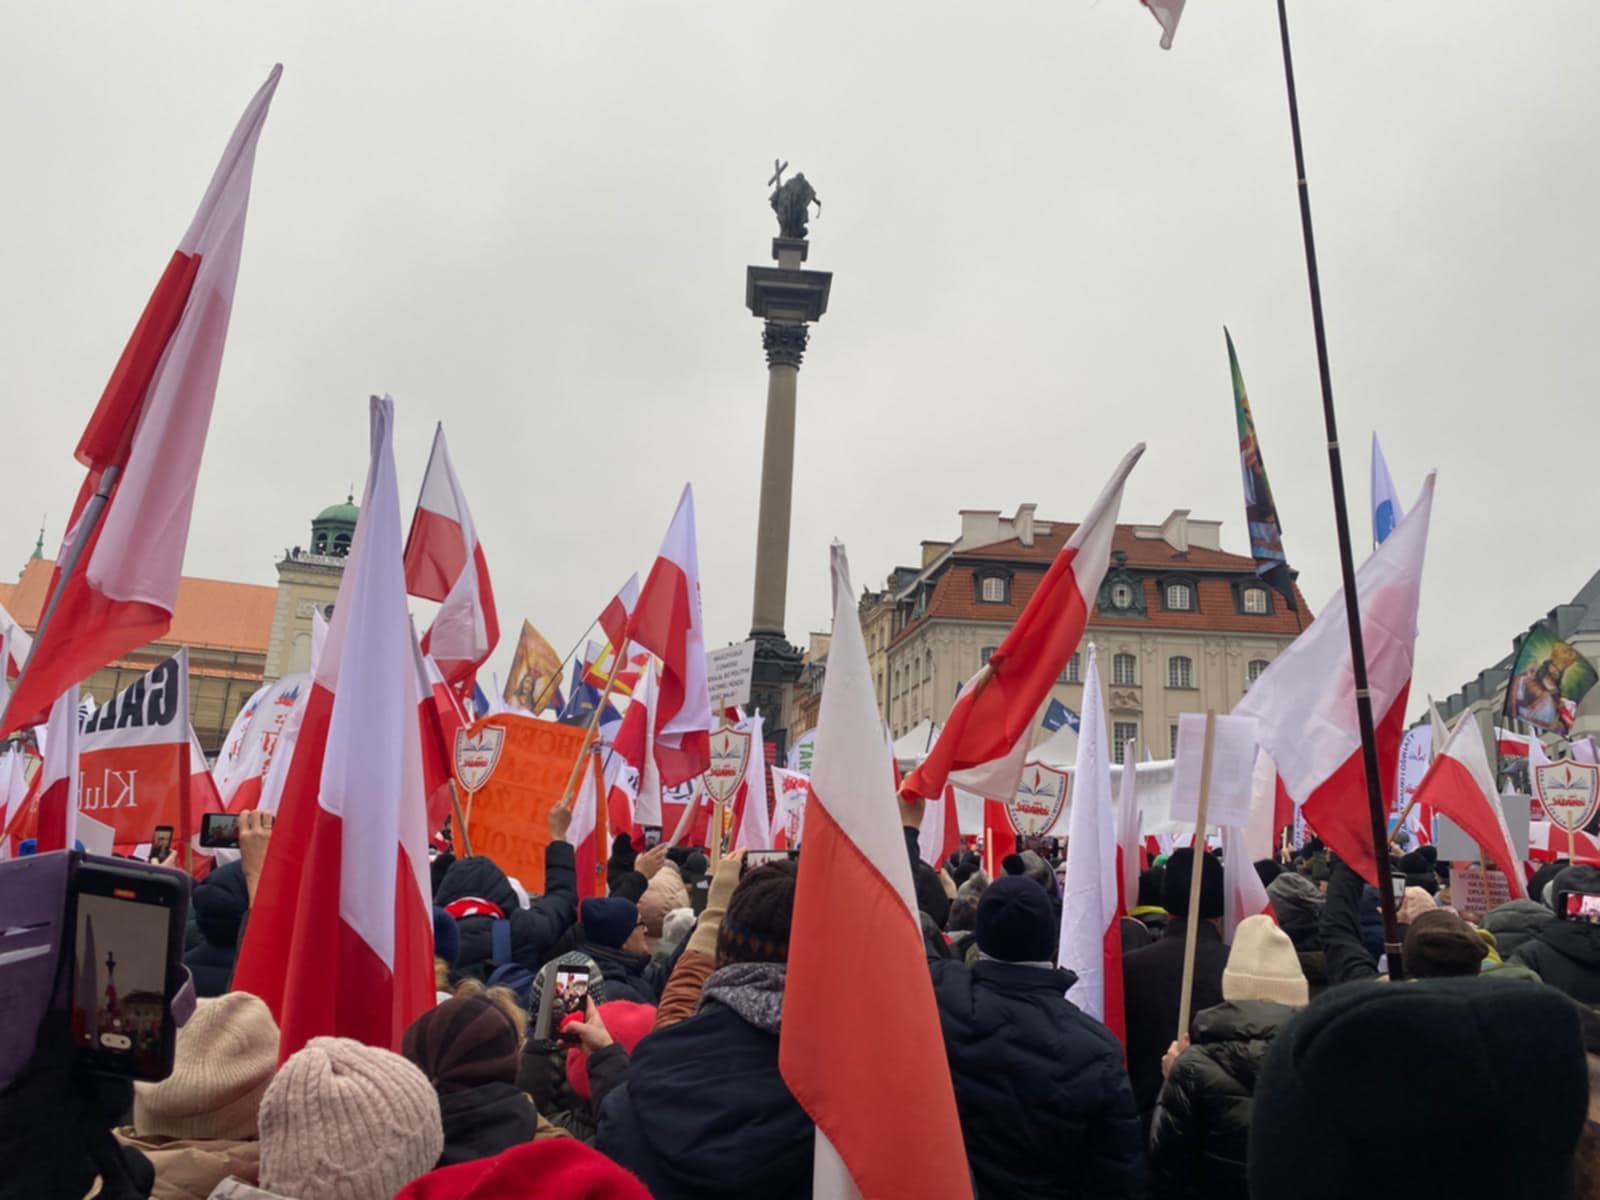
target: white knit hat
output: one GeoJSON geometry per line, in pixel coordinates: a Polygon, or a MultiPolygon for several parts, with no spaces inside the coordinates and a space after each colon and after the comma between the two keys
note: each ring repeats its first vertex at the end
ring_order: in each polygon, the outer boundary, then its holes
{"type": "Polygon", "coordinates": [[[201,1140],[251,1140],[257,1136],[257,1109],[277,1067],[279,1031],[265,1002],[250,993],[236,992],[198,1000],[193,1016],[177,1031],[173,1072],[160,1083],[135,1083],[133,1121],[138,1136],[201,1140]]]}
{"type": "Polygon", "coordinates": [[[345,1038],[317,1037],[289,1058],[267,1089],[260,1106],[260,1187],[299,1200],[390,1200],[401,1187],[434,1168],[444,1145],[437,1092],[422,1071],[400,1055],[345,1038]]]}
{"type": "Polygon", "coordinates": [[[1302,1008],[1309,1003],[1308,985],[1289,937],[1266,914],[1245,918],[1237,927],[1222,980],[1222,991],[1225,1001],[1263,1000],[1302,1008]]]}

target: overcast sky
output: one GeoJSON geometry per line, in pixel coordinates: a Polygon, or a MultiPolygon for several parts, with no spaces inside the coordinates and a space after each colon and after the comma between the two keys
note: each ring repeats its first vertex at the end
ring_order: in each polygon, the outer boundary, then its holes
{"type": "MultiPolygon", "coordinates": [[[[1318,612],[1337,586],[1337,561],[1274,5],[1192,0],[1171,53],[1136,0],[1034,3],[726,3],[10,4],[0,16],[0,358],[6,378],[1,557],[22,566],[44,512],[51,554],[81,477],[70,451],[242,108],[276,60],[286,72],[262,137],[238,293],[185,566],[189,574],[271,584],[282,548],[309,540],[308,517],[364,478],[368,393],[395,395],[402,497],[415,494],[435,419],[443,419],[490,560],[506,638],[493,663],[503,673],[519,618],[528,615],[563,653],[627,574],[648,566],[684,480],[695,484],[708,643],[741,640],[749,624],[765,379],[758,324],[743,308],[744,267],[771,261],[766,179],[776,154],[806,173],[824,200],[807,265],[835,272],[830,311],[815,330],[802,368],[788,623],[791,641],[828,623],[827,542],[845,541],[858,587],[958,530],[957,510],[1038,503],[1041,518],[1077,520],[1131,442],[1151,444],[1125,494],[1123,520],[1157,522],[1178,506],[1223,522],[1226,548],[1247,550],[1222,324],[1234,332],[1292,562],[1318,612]]],[[[1335,5],[1294,2],[1291,13],[1333,371],[1358,550],[1368,545],[1367,445],[1376,426],[1404,496],[1439,468],[1414,695],[1447,693],[1508,651],[1512,636],[1579,588],[1596,568],[1594,342],[1600,9],[1581,0],[1351,0],[1335,5]]]]}

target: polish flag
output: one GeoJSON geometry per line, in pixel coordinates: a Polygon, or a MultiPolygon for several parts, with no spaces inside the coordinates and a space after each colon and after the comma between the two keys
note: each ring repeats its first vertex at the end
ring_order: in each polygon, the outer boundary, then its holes
{"type": "MultiPolygon", "coordinates": [[[[1126,1042],[1117,860],[1117,802],[1112,796],[1109,756],[1095,645],[1090,642],[1086,659],[1076,762],[1072,782],[1067,868],[1059,937],[1058,963],[1078,976],[1068,996],[1083,1011],[1101,1022],[1122,1041],[1126,1042]]],[[[1124,772],[1133,770],[1132,757],[1125,752],[1124,772]]]]}
{"type": "MultiPolygon", "coordinates": [[[[565,840],[574,846],[579,899],[606,896],[605,868],[609,855],[604,800],[622,767],[622,759],[613,751],[604,726],[598,740],[592,743],[573,804],[571,819],[565,840]]],[[[608,733],[615,736],[618,723],[613,722],[608,733]]]]}
{"type": "Polygon", "coordinates": [[[281,1029],[280,1062],[314,1037],[333,1034],[396,1050],[410,1021],[435,1004],[428,838],[418,716],[421,695],[401,562],[401,525],[392,446],[393,400],[372,398],[371,466],[324,653],[317,669],[284,783],[278,817],[232,985],[264,999],[281,1029]]]}
{"type": "Polygon", "coordinates": [[[309,690],[310,674],[296,673],[282,678],[257,690],[240,710],[219,753],[213,774],[225,811],[236,812],[257,808],[260,804],[264,780],[282,742],[282,735],[292,714],[309,690]]]}
{"type": "Polygon", "coordinates": [[[470,691],[472,677],[498,643],[499,627],[487,563],[466,500],[452,465],[441,423],[437,428],[405,548],[404,561],[407,593],[442,603],[422,642],[422,651],[434,658],[447,681],[454,687],[470,691]]]}
{"type": "Polygon", "coordinates": [[[49,589],[56,605],[47,615],[0,725],[0,737],[42,720],[52,701],[70,686],[135,647],[160,639],[171,628],[202,454],[213,405],[237,277],[257,141],[281,72],[276,65],[240,120],[194,218],[161,277],[76,448],[75,457],[87,469],[49,589]]]}
{"type": "Polygon", "coordinates": [[[777,798],[773,820],[773,847],[781,849],[798,849],[803,841],[805,807],[809,789],[809,777],[802,773],[774,766],[771,770],[777,798]]]}
{"type": "Polygon", "coordinates": [[[12,681],[18,677],[31,652],[33,639],[1,604],[0,607],[0,713],[9,699],[12,688],[12,681]]]}
{"type": "Polygon", "coordinates": [[[985,798],[982,805],[983,821],[982,835],[983,839],[982,868],[991,882],[1003,874],[1002,861],[1008,856],[1018,852],[1018,836],[1003,801],[985,798]]]}
{"type": "Polygon", "coordinates": [[[417,708],[426,809],[426,827],[430,834],[440,829],[453,811],[452,795],[453,763],[456,732],[470,724],[456,694],[447,683],[437,661],[423,651],[415,639],[413,627],[413,644],[421,699],[417,708]]]}
{"type": "Polygon", "coordinates": [[[771,848],[772,836],[768,804],[767,765],[763,751],[764,720],[759,714],[745,719],[737,726],[741,732],[749,732],[752,740],[744,782],[741,786],[742,797],[731,846],[731,850],[771,848]]]}
{"type": "Polygon", "coordinates": [[[20,816],[28,791],[25,770],[24,754],[20,748],[11,748],[0,761],[0,860],[10,857],[14,852],[13,840],[9,832],[14,820],[20,816]]]}
{"type": "Polygon", "coordinates": [[[1089,512],[1051,564],[1015,625],[979,673],[964,687],[927,758],[905,779],[901,794],[930,798],[940,795],[948,781],[990,797],[1012,797],[1016,792],[1038,711],[1080,641],[1105,572],[1125,480],[1144,450],[1142,442],[1125,456],[1089,512]]]}
{"type": "Polygon", "coordinates": [[[605,635],[611,648],[622,647],[626,642],[628,624],[637,605],[640,592],[639,580],[636,573],[631,575],[623,587],[601,612],[597,621],[605,635]]]}
{"type": "Polygon", "coordinates": [[[1265,888],[1253,864],[1260,856],[1252,857],[1245,829],[1224,826],[1220,831],[1224,870],[1224,908],[1223,941],[1231,943],[1240,922],[1253,915],[1269,915],[1276,921],[1276,916],[1265,888]]]}
{"type": "Polygon", "coordinates": [[[79,802],[79,688],[74,684],[53,703],[49,713],[43,763],[37,782],[37,849],[39,853],[72,848],[75,842],[79,802]]]}
{"type": "Polygon", "coordinates": [[[637,652],[626,640],[628,623],[637,604],[640,588],[636,574],[631,576],[619,592],[600,613],[597,622],[607,637],[606,645],[596,654],[591,654],[583,674],[583,681],[593,687],[604,690],[609,683],[612,693],[630,697],[637,686],[649,656],[647,652],[637,652]]]}
{"type": "Polygon", "coordinates": [[[1434,811],[1451,819],[1477,843],[1482,853],[1506,875],[1514,898],[1527,898],[1520,863],[1500,805],[1484,743],[1475,720],[1460,720],[1417,787],[1418,805],[1426,801],[1434,811]]]}
{"type": "Polygon", "coordinates": [[[653,713],[656,702],[655,669],[653,660],[646,665],[642,682],[632,697],[614,742],[614,749],[625,763],[607,799],[613,832],[636,834],[643,827],[661,827],[663,823],[660,780],[654,765],[653,713]]]}
{"type": "Polygon", "coordinates": [[[654,719],[654,759],[663,784],[670,786],[703,774],[710,764],[709,736],[712,719],[707,681],[692,488],[686,485],[658,556],[644,584],[629,624],[626,638],[657,655],[662,661],[654,719]]]}
{"type": "Polygon", "coordinates": [[[1125,743],[1118,793],[1117,816],[1117,860],[1118,864],[1120,913],[1125,915],[1138,905],[1139,880],[1142,868],[1141,819],[1137,796],[1137,774],[1134,749],[1135,741],[1125,743]]]}
{"type": "Polygon", "coordinates": [[[189,727],[189,743],[188,764],[190,776],[188,830],[191,838],[198,838],[203,816],[208,813],[220,813],[226,810],[196,734],[191,723],[189,727]]]}
{"type": "MultiPolygon", "coordinates": [[[[1344,595],[1340,591],[1316,619],[1255,681],[1233,713],[1256,719],[1260,746],[1271,756],[1284,789],[1325,843],[1370,883],[1379,881],[1361,750],[1344,595]]],[[[1359,569],[1356,579],[1386,813],[1392,808],[1413,661],[1422,575],[1434,490],[1434,477],[1430,475],[1418,500],[1390,536],[1359,569]]]]}
{"type": "Polygon", "coordinates": [[[816,1124],[814,1197],[866,1196],[971,1197],[969,1175],[903,835],[888,778],[883,772],[877,706],[843,546],[833,547],[833,636],[824,688],[790,936],[779,1063],[787,1087],[816,1124]],[[871,979],[870,988],[840,984],[871,979]],[[894,1136],[885,1136],[887,1119],[893,1122],[894,1136]]]}
{"type": "Polygon", "coordinates": [[[942,868],[959,846],[960,840],[953,787],[947,786],[942,796],[926,801],[922,825],[919,830],[919,852],[924,862],[937,870],[942,868]]]}

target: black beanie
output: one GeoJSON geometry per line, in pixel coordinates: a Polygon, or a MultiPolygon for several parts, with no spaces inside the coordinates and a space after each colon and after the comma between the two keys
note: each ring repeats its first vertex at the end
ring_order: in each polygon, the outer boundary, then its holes
{"type": "Polygon", "coordinates": [[[720,924],[716,949],[716,966],[754,962],[785,963],[787,956],[797,874],[795,864],[786,861],[764,865],[750,872],[735,888],[720,924]]]}
{"type": "Polygon", "coordinates": [[[1263,887],[1268,887],[1283,871],[1283,867],[1270,858],[1264,858],[1256,861],[1253,865],[1263,887]]]}
{"type": "Polygon", "coordinates": [[[1251,1196],[1336,1200],[1369,1193],[1381,1177],[1385,1193],[1451,1196],[1452,1200],[1502,1200],[1510,1196],[1554,1197],[1572,1194],[1573,1154],[1586,1120],[1589,1081],[1577,1016],[1570,999],[1550,988],[1481,978],[1427,980],[1400,985],[1358,983],[1329,990],[1274,1037],[1257,1083],[1249,1141],[1249,1187],[1251,1196]],[[1395,1063],[1427,1063],[1428,1090],[1450,1103],[1419,1103],[1415,1077],[1395,1063]],[[1395,1120],[1402,1120],[1404,1153],[1397,1153],[1395,1120]]]}
{"type": "Polygon", "coordinates": [[[1488,944],[1456,913],[1443,909],[1435,909],[1421,914],[1410,923],[1404,939],[1403,953],[1407,975],[1416,979],[1474,976],[1480,973],[1482,961],[1488,954],[1488,944]]]}
{"type": "MultiPolygon", "coordinates": [[[[1168,859],[1162,886],[1162,905],[1172,916],[1185,917],[1188,913],[1194,850],[1185,846],[1174,851],[1168,859]]],[[[1214,855],[1207,853],[1204,857],[1201,882],[1199,916],[1203,919],[1223,917],[1225,908],[1224,893],[1224,874],[1222,865],[1214,855]]]]}
{"type": "Polygon", "coordinates": [[[1160,907],[1162,903],[1163,890],[1165,875],[1165,865],[1150,867],[1139,874],[1137,905],[1141,907],[1160,907]]]}
{"type": "Polygon", "coordinates": [[[640,872],[629,870],[614,875],[609,881],[609,896],[623,898],[637,903],[647,889],[649,881],[640,872]]]}
{"type": "Polygon", "coordinates": [[[992,958],[1012,962],[1040,962],[1053,960],[1057,949],[1057,926],[1050,898],[1040,886],[1022,875],[1008,875],[997,879],[986,888],[979,899],[975,924],[977,945],[980,951],[992,958]]]}

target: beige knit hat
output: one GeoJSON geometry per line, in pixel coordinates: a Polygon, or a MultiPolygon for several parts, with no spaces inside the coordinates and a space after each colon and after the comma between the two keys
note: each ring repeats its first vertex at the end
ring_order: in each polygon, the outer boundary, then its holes
{"type": "Polygon", "coordinates": [[[1308,985],[1290,938],[1282,932],[1270,917],[1263,914],[1247,918],[1238,925],[1222,980],[1222,990],[1225,1001],[1263,1000],[1302,1008],[1309,1003],[1308,985]]]}
{"type": "Polygon", "coordinates": [[[315,1037],[285,1062],[267,1089],[260,1106],[260,1187],[299,1200],[390,1200],[397,1190],[434,1167],[444,1146],[440,1110],[434,1087],[417,1067],[399,1055],[345,1038],[315,1037]]]}
{"type": "Polygon", "coordinates": [[[177,1032],[173,1073],[160,1083],[135,1083],[132,1123],[138,1136],[201,1140],[254,1140],[257,1135],[257,1109],[276,1068],[280,1033],[265,1002],[250,993],[237,992],[198,1000],[193,1015],[177,1032]]]}
{"type": "Polygon", "coordinates": [[[690,898],[678,865],[670,861],[664,862],[652,878],[637,904],[639,920],[645,923],[647,936],[658,938],[662,936],[664,919],[668,912],[690,905],[690,898]]]}

